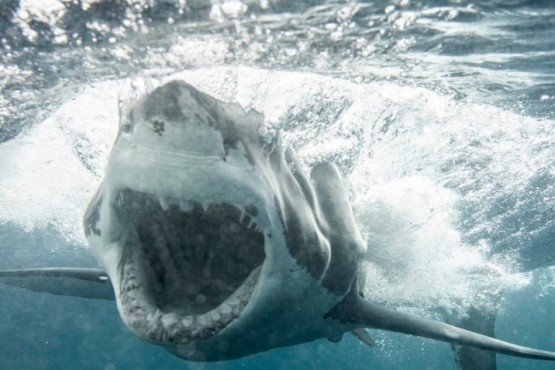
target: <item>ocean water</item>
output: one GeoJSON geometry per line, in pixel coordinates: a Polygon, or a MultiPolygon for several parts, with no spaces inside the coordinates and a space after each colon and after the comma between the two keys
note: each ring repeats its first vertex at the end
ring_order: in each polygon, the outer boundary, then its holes
{"type": "MultiPolygon", "coordinates": [[[[548,1],[420,1],[154,0],[2,0],[0,8],[0,268],[55,266],[97,266],[89,254],[80,225],[83,211],[99,182],[117,129],[120,107],[150,85],[180,77],[212,96],[263,112],[269,128],[280,130],[286,144],[296,149],[306,169],[323,160],[333,160],[344,175],[360,229],[368,245],[365,296],[390,307],[433,318],[464,318],[471,307],[497,311],[496,334],[500,339],[555,350],[555,63],[555,3],[548,1]],[[492,297],[501,297],[497,308],[492,297]]],[[[374,369],[456,369],[448,344],[395,334],[371,331],[379,346],[370,349],[348,334],[337,344],[324,340],[218,364],[187,363],[134,337],[121,323],[113,303],[44,295],[0,285],[0,369],[374,369]]],[[[554,364],[499,356],[498,369],[552,369],[554,364]]]]}

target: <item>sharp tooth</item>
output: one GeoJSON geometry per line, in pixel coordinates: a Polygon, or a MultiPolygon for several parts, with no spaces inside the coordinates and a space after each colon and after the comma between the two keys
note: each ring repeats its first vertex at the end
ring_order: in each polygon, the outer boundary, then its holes
{"type": "Polygon", "coordinates": [[[176,314],[170,313],[171,314],[166,314],[162,316],[161,321],[163,325],[167,328],[168,328],[179,322],[180,320],[178,316],[176,314]]]}
{"type": "Polygon", "coordinates": [[[220,312],[224,315],[229,315],[232,311],[232,309],[230,305],[226,303],[220,308],[220,312]]]}
{"type": "Polygon", "coordinates": [[[237,297],[231,299],[227,302],[230,306],[235,307],[236,307],[240,305],[240,301],[237,297]]]}
{"type": "Polygon", "coordinates": [[[190,328],[193,324],[194,322],[192,318],[188,317],[187,317],[182,320],[183,327],[184,326],[186,328],[190,328]]]}
{"type": "Polygon", "coordinates": [[[165,198],[159,197],[159,201],[161,208],[165,211],[169,210],[169,204],[167,200],[165,198]]]}
{"type": "Polygon", "coordinates": [[[187,212],[192,210],[193,208],[193,204],[192,202],[184,201],[180,201],[179,203],[179,207],[182,212],[187,212]]]}
{"type": "Polygon", "coordinates": [[[147,315],[146,319],[149,324],[149,325],[153,325],[153,323],[157,322],[158,318],[161,316],[161,312],[158,310],[153,310],[155,311],[150,311],[147,315]]]}
{"type": "Polygon", "coordinates": [[[208,210],[210,203],[208,202],[203,202],[202,205],[204,211],[206,212],[208,210]]]}
{"type": "Polygon", "coordinates": [[[242,209],[241,211],[240,220],[238,221],[242,222],[243,220],[246,215],[246,214],[242,209]]]}
{"type": "Polygon", "coordinates": [[[212,311],[211,316],[212,321],[218,321],[222,318],[221,317],[220,313],[216,311],[212,311]]]}
{"type": "Polygon", "coordinates": [[[251,219],[248,226],[249,230],[253,225],[256,225],[256,222],[252,219],[251,219]]]}
{"type": "Polygon", "coordinates": [[[118,206],[122,206],[124,202],[124,197],[123,193],[119,193],[117,197],[116,203],[117,201],[118,206]]]}
{"type": "Polygon", "coordinates": [[[233,308],[233,315],[236,317],[238,317],[240,313],[241,309],[241,307],[237,306],[233,308]]]}
{"type": "Polygon", "coordinates": [[[208,317],[207,319],[206,315],[201,315],[197,317],[197,323],[202,327],[207,327],[209,322],[208,317]]]}

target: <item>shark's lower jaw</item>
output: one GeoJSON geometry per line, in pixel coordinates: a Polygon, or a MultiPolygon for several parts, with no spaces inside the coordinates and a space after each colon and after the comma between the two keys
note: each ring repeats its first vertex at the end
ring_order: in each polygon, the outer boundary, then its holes
{"type": "Polygon", "coordinates": [[[255,207],[246,207],[246,211],[228,203],[208,204],[202,206],[198,203],[184,200],[159,198],[129,190],[119,192],[114,206],[120,221],[127,231],[121,241],[122,257],[119,267],[119,302],[122,316],[127,325],[140,336],[150,341],[162,344],[184,344],[212,337],[237,319],[248,303],[258,281],[261,266],[264,261],[264,236],[256,220],[255,207]]]}

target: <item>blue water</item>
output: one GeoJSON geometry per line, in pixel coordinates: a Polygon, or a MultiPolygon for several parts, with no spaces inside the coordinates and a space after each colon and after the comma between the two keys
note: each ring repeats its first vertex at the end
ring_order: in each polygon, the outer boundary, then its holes
{"type": "MultiPolygon", "coordinates": [[[[179,75],[212,95],[262,111],[270,125],[281,130],[286,143],[296,149],[307,168],[320,160],[334,160],[348,181],[357,220],[369,247],[367,295],[390,306],[432,316],[440,312],[462,315],[472,305],[491,310],[487,292],[504,291],[495,328],[499,338],[546,349],[555,349],[555,268],[555,4],[551,1],[374,1],[370,2],[265,0],[259,1],[116,1],[7,0],[0,2],[0,268],[55,266],[95,266],[79,230],[82,211],[99,181],[116,126],[118,98],[138,81],[179,75]]],[[[122,324],[112,303],[43,295],[0,285],[0,369],[290,369],[455,369],[449,345],[395,334],[371,332],[380,345],[369,349],[347,333],[340,344],[321,341],[220,364],[187,364],[134,337],[122,324]]],[[[498,356],[498,369],[552,369],[553,364],[498,356]]]]}
{"type": "MultiPolygon", "coordinates": [[[[144,343],[129,333],[121,322],[113,303],[61,298],[21,291],[15,288],[2,288],[1,293],[10,303],[10,309],[3,308],[0,323],[4,337],[2,341],[3,354],[0,360],[1,369],[136,369],[266,369],[270,368],[283,369],[456,369],[451,359],[449,345],[395,334],[373,335],[384,341],[376,348],[368,348],[347,334],[340,344],[333,344],[323,340],[291,348],[281,349],[240,360],[211,364],[187,363],[172,356],[163,350],[144,343]]],[[[553,297],[539,296],[537,288],[531,287],[510,295],[505,301],[506,311],[499,317],[496,328],[499,337],[541,347],[553,342],[553,329],[546,326],[552,323],[553,297]]],[[[553,369],[552,364],[498,356],[498,369],[553,369]]]]}

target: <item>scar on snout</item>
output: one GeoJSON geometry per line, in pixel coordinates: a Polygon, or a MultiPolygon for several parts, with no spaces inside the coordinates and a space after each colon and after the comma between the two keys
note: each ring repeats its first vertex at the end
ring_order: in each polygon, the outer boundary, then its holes
{"type": "Polygon", "coordinates": [[[156,120],[152,122],[154,132],[156,133],[160,136],[162,136],[162,135],[165,130],[165,124],[164,122],[159,120],[156,120]]]}

